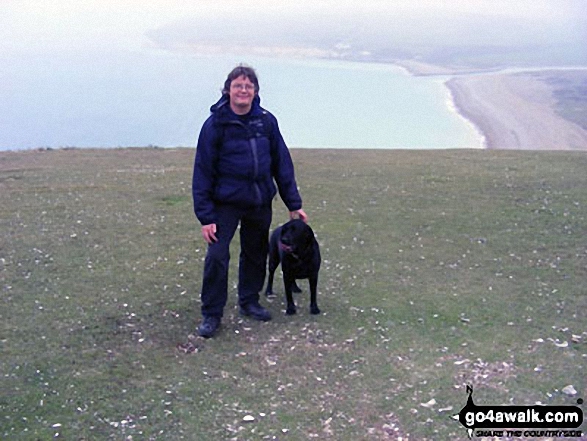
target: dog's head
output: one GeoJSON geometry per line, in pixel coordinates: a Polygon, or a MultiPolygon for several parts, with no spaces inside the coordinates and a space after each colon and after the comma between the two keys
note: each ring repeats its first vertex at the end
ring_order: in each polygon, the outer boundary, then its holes
{"type": "Polygon", "coordinates": [[[283,252],[297,256],[303,256],[312,245],[314,240],[315,240],[313,231],[306,223],[299,219],[295,219],[288,222],[282,226],[279,244],[280,247],[283,252]]]}

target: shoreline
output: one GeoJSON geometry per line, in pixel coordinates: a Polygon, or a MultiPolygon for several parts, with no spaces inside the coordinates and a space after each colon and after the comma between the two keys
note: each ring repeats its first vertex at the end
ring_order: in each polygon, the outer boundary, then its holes
{"type": "Polygon", "coordinates": [[[455,99],[455,95],[451,89],[447,84],[445,80],[442,84],[446,91],[447,97],[446,101],[446,105],[450,112],[451,112],[462,120],[464,124],[469,126],[477,135],[479,140],[479,145],[475,146],[470,148],[487,149],[487,137],[485,132],[475,123],[473,119],[464,114],[462,110],[457,104],[455,99]]]}
{"type": "MultiPolygon", "coordinates": [[[[569,75],[579,76],[582,83],[587,84],[587,66],[578,66],[497,68],[477,69],[467,66],[440,66],[414,60],[396,60],[393,62],[412,76],[436,76],[449,78],[443,84],[448,90],[451,98],[447,105],[451,111],[455,111],[478,131],[483,141],[483,148],[491,149],[546,150],[572,150],[587,151],[587,127],[585,123],[581,125],[561,115],[561,106],[577,106],[576,101],[569,100],[561,104],[560,99],[555,98],[555,92],[560,91],[561,85],[569,82],[569,75]]],[[[579,93],[580,106],[587,107],[587,97],[579,93]]]]}
{"type": "MultiPolygon", "coordinates": [[[[558,103],[554,96],[555,81],[547,82],[546,79],[559,78],[566,71],[560,70],[547,70],[541,73],[535,71],[512,73],[494,73],[475,75],[454,76],[444,83],[452,95],[454,104],[460,114],[475,125],[485,138],[485,147],[489,149],[547,150],[578,150],[587,151],[587,130],[560,115],[557,111],[558,103]]],[[[587,79],[587,68],[584,75],[587,79]]]]}

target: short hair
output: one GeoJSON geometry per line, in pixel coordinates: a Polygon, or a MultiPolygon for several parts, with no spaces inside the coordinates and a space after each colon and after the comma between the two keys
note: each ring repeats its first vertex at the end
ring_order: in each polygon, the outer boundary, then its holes
{"type": "Polygon", "coordinates": [[[258,93],[260,89],[257,76],[255,71],[252,67],[240,64],[231,71],[228,76],[224,84],[224,87],[221,94],[225,95],[229,94],[230,88],[232,81],[242,76],[244,76],[250,80],[253,84],[255,89],[255,93],[258,93]]]}

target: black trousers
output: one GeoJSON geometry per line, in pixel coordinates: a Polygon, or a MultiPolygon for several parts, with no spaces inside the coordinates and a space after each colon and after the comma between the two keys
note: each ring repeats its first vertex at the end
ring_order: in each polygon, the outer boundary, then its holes
{"type": "Polygon", "coordinates": [[[266,273],[266,266],[268,251],[268,239],[272,216],[272,206],[246,209],[228,205],[216,206],[216,211],[218,219],[216,236],[218,241],[209,245],[205,260],[204,273],[201,294],[202,305],[201,309],[203,317],[210,316],[222,317],[227,300],[228,286],[228,275],[230,256],[229,247],[240,222],[240,240],[241,248],[239,263],[238,301],[240,306],[259,301],[259,294],[263,287],[266,273]]]}

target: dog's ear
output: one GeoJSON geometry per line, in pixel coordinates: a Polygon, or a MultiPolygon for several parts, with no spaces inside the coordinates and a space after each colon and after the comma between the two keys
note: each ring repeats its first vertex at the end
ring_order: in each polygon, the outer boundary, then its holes
{"type": "Polygon", "coordinates": [[[290,238],[292,226],[289,222],[282,225],[280,230],[279,239],[281,240],[285,238],[286,239],[290,238]]]}
{"type": "Polygon", "coordinates": [[[304,229],[304,238],[306,245],[307,246],[313,245],[312,244],[315,238],[313,230],[308,226],[306,224],[306,226],[304,229]]]}

